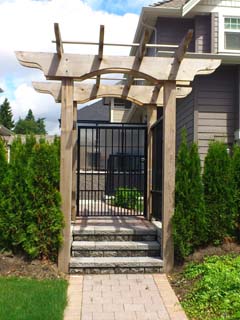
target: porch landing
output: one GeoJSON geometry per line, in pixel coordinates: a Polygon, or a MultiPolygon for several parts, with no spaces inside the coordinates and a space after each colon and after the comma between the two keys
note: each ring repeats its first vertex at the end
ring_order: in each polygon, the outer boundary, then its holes
{"type": "Polygon", "coordinates": [[[160,257],[161,248],[160,245],[160,231],[150,222],[141,217],[83,217],[78,219],[72,226],[72,233],[73,237],[72,246],[72,256],[70,262],[70,273],[75,274],[128,273],[157,273],[162,271],[163,263],[160,257]]]}

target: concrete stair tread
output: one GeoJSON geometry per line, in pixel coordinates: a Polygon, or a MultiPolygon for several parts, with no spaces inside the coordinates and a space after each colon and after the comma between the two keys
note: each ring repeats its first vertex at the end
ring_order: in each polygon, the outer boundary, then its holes
{"type": "Polygon", "coordinates": [[[163,262],[161,258],[159,257],[89,257],[72,257],[70,260],[70,268],[112,268],[119,267],[124,268],[157,267],[161,267],[163,266],[163,262]]]}
{"type": "Polygon", "coordinates": [[[72,250],[74,251],[95,250],[104,250],[108,251],[115,250],[159,250],[160,252],[160,244],[156,241],[73,241],[72,246],[72,250]]]}
{"type": "Polygon", "coordinates": [[[157,231],[156,227],[153,225],[150,227],[145,227],[135,226],[127,227],[103,226],[86,226],[76,225],[74,226],[73,227],[73,235],[155,235],[157,231]]]}

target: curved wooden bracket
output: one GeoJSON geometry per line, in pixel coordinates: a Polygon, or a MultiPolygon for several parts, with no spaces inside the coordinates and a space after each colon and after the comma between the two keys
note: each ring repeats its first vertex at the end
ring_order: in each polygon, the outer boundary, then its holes
{"type": "MultiPolygon", "coordinates": [[[[92,92],[94,91],[95,85],[87,84],[74,84],[74,92],[73,96],[74,102],[80,103],[84,103],[98,98],[109,97],[123,98],[124,85],[100,85],[97,91],[93,96],[92,92]]],[[[161,86],[156,94],[156,90],[154,86],[131,86],[129,93],[126,99],[140,106],[144,106],[149,104],[154,105],[163,106],[163,87],[161,86]]],[[[48,82],[33,82],[33,86],[35,90],[41,93],[50,94],[53,96],[56,102],[61,102],[61,83],[55,82],[50,83],[48,82]]],[[[192,88],[190,87],[177,87],[177,98],[183,98],[187,96],[191,92],[192,88]]]]}

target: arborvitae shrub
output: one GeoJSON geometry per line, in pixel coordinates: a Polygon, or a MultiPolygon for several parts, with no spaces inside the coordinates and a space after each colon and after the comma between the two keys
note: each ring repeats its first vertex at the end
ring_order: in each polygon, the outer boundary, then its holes
{"type": "Polygon", "coordinates": [[[235,144],[233,148],[232,161],[232,171],[234,183],[235,191],[235,198],[237,210],[236,224],[237,230],[237,236],[239,241],[240,239],[240,146],[236,145],[235,144]]]}
{"type": "Polygon", "coordinates": [[[60,195],[58,190],[56,187],[58,180],[59,162],[57,153],[54,144],[51,145],[42,141],[34,146],[33,153],[30,162],[31,174],[29,178],[31,182],[31,187],[30,194],[32,201],[32,205],[27,212],[28,220],[28,225],[26,229],[27,239],[23,246],[25,251],[32,257],[48,257],[53,259],[57,257],[57,252],[62,240],[61,233],[63,226],[63,215],[60,208],[60,195]]]}
{"type": "Polygon", "coordinates": [[[0,137],[0,247],[3,247],[3,235],[1,227],[1,216],[3,215],[4,211],[3,203],[4,203],[5,196],[3,188],[3,182],[7,174],[8,166],[6,156],[6,151],[4,143],[2,139],[0,137]]]}
{"type": "Polygon", "coordinates": [[[186,131],[183,131],[182,136],[182,141],[178,152],[176,166],[176,177],[175,200],[175,210],[173,218],[173,232],[175,248],[175,255],[176,259],[181,260],[193,252],[198,247],[206,241],[206,228],[205,209],[203,193],[203,188],[201,176],[201,169],[197,146],[194,143],[189,149],[186,139],[186,131]]]}
{"type": "Polygon", "coordinates": [[[2,213],[0,219],[0,229],[3,234],[4,244],[5,248],[10,248],[15,251],[20,250],[24,241],[26,241],[25,226],[25,218],[28,208],[31,207],[31,200],[29,197],[30,184],[28,180],[29,174],[29,164],[28,166],[29,159],[26,150],[30,150],[29,144],[33,142],[27,139],[26,145],[22,144],[21,139],[17,137],[14,141],[11,148],[11,154],[8,174],[3,181],[3,189],[5,196],[2,206],[2,213]]]}
{"type": "Polygon", "coordinates": [[[204,244],[208,241],[207,236],[207,228],[206,211],[204,195],[204,190],[201,172],[201,163],[198,151],[198,147],[194,142],[190,148],[190,161],[189,174],[191,183],[189,192],[190,202],[192,214],[192,219],[191,224],[192,222],[193,236],[193,243],[195,248],[196,248],[204,244]]]}
{"type": "Polygon", "coordinates": [[[225,237],[235,235],[236,226],[235,223],[237,214],[235,189],[233,176],[231,168],[231,160],[225,144],[221,142],[212,142],[209,146],[208,153],[205,159],[203,178],[204,185],[205,201],[207,213],[208,235],[209,242],[216,244],[221,243],[225,237]]]}
{"type": "Polygon", "coordinates": [[[59,185],[59,156],[57,142],[51,145],[43,141],[37,145],[35,138],[31,136],[26,138],[26,143],[22,144],[20,139],[18,138],[13,142],[11,150],[11,159],[8,172],[3,181],[2,190],[4,194],[4,198],[0,205],[0,246],[15,252],[24,252],[29,256],[33,258],[39,258],[44,257],[52,259],[56,258],[58,249],[62,239],[61,232],[63,225],[63,216],[60,209],[60,195],[58,191],[59,185]]]}

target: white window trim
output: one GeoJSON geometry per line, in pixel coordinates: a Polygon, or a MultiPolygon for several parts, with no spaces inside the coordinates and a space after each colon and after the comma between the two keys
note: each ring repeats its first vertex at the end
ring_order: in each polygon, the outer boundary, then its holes
{"type": "MultiPolygon", "coordinates": [[[[218,37],[219,45],[219,52],[232,53],[238,53],[240,52],[240,48],[239,50],[227,49],[224,48],[224,42],[225,38],[224,34],[225,30],[224,23],[225,23],[224,19],[227,18],[240,18],[240,14],[239,16],[233,15],[235,14],[231,14],[221,15],[220,13],[219,18],[219,31],[218,37]]],[[[240,29],[239,32],[240,34],[240,29]]]]}

